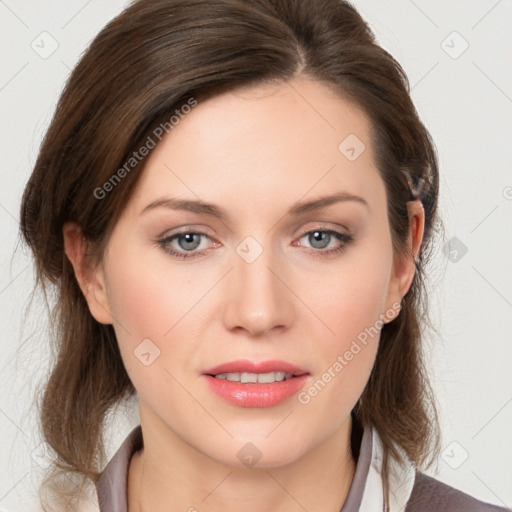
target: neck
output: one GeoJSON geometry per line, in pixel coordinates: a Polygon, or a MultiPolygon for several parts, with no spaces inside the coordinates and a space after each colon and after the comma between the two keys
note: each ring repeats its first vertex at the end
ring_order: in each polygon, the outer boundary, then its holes
{"type": "Polygon", "coordinates": [[[350,446],[350,440],[352,423],[350,417],[332,435],[302,457],[284,466],[263,468],[242,468],[224,464],[201,453],[178,437],[166,427],[144,424],[141,414],[144,448],[132,456],[128,474],[128,512],[168,512],[172,503],[172,509],[193,512],[219,511],[229,512],[242,509],[247,512],[270,510],[277,512],[314,511],[339,512],[345,502],[355,471],[355,465],[350,446]]]}

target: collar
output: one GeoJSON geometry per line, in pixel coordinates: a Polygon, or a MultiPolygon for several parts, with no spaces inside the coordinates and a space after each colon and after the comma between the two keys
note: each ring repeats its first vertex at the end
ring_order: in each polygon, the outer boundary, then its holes
{"type": "MultiPolygon", "coordinates": [[[[399,464],[394,458],[390,458],[389,467],[389,477],[390,499],[389,503],[384,503],[382,474],[383,446],[377,431],[372,427],[366,427],[363,432],[355,473],[345,502],[340,512],[400,512],[404,510],[411,494],[415,479],[415,469],[404,455],[405,464],[399,464]]],[[[99,512],[127,512],[127,485],[129,464],[132,455],[143,447],[143,440],[141,426],[139,425],[131,431],[98,478],[95,484],[96,495],[99,512]]]]}
{"type": "MultiPolygon", "coordinates": [[[[366,478],[366,484],[362,495],[360,508],[354,509],[363,512],[376,511],[389,512],[401,512],[405,510],[413,489],[415,481],[416,471],[403,450],[397,447],[404,461],[402,465],[392,457],[388,457],[389,502],[385,502],[383,490],[382,468],[383,464],[383,445],[379,435],[374,428],[367,428],[364,433],[371,432],[372,443],[371,452],[371,461],[366,478]]],[[[344,506],[340,512],[345,512],[344,506]]]]}

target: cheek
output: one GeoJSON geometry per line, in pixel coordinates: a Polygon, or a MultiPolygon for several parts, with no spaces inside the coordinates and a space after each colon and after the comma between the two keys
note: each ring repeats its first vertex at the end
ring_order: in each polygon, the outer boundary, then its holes
{"type": "Polygon", "coordinates": [[[173,269],[161,254],[154,257],[154,249],[142,248],[138,251],[133,251],[129,257],[118,258],[110,257],[111,262],[120,261],[109,265],[108,294],[111,313],[120,325],[119,329],[125,339],[129,339],[131,343],[138,343],[145,338],[165,341],[172,338],[173,334],[181,327],[181,322],[187,322],[186,315],[201,298],[197,291],[211,286],[210,281],[201,282],[193,272],[180,265],[173,269]]]}
{"type": "Polygon", "coordinates": [[[172,317],[173,305],[178,303],[179,297],[169,293],[169,288],[164,286],[164,283],[160,282],[143,266],[128,266],[123,263],[117,267],[110,277],[109,287],[112,291],[109,295],[109,303],[113,316],[120,326],[120,330],[124,332],[125,338],[127,334],[132,342],[141,342],[140,338],[160,338],[165,331],[169,330],[172,325],[172,317]],[[137,267],[140,271],[134,271],[137,267]]]}
{"type": "MultiPolygon", "coordinates": [[[[344,345],[377,323],[385,309],[392,269],[392,253],[390,240],[368,239],[342,256],[337,264],[326,266],[324,272],[318,273],[314,280],[303,277],[302,293],[312,310],[318,313],[319,318],[329,327],[330,333],[326,330],[327,338],[332,340],[337,349],[342,349],[344,345]]],[[[380,329],[381,324],[376,324],[380,329]]]]}
{"type": "Polygon", "coordinates": [[[299,402],[309,407],[317,409],[316,413],[336,423],[346,413],[352,409],[362,392],[373,368],[378,347],[392,264],[391,242],[384,240],[374,240],[364,248],[360,247],[347,255],[342,264],[333,267],[315,282],[322,287],[310,287],[303,293],[308,295],[312,310],[317,311],[322,322],[329,327],[329,331],[318,322],[318,332],[322,329],[327,335],[320,337],[323,341],[317,345],[317,354],[323,366],[318,366],[312,383],[299,398],[299,402]]]}
{"type": "MultiPolygon", "coordinates": [[[[113,291],[110,302],[113,315],[117,321],[115,329],[121,356],[128,375],[136,390],[138,397],[150,405],[151,410],[158,414],[168,415],[172,418],[185,408],[191,409],[188,415],[189,421],[194,421],[194,415],[201,413],[188,402],[187,397],[179,383],[184,381],[175,369],[187,368],[197,347],[186,328],[187,322],[186,312],[192,307],[188,304],[194,299],[191,289],[186,283],[187,279],[176,277],[177,281],[167,282],[160,271],[147,265],[134,265],[134,261],[121,264],[110,277],[110,285],[113,291]]],[[[200,423],[201,417],[196,419],[200,423]]]]}
{"type": "MultiPolygon", "coordinates": [[[[165,368],[164,362],[168,359],[169,345],[182,325],[186,320],[185,315],[197,298],[194,294],[193,287],[188,284],[188,277],[182,277],[177,271],[172,279],[153,266],[132,255],[129,259],[125,258],[119,260],[119,264],[110,267],[108,283],[110,310],[115,321],[114,325],[121,354],[127,371],[134,385],[139,391],[152,386],[158,388],[164,378],[168,378],[168,374],[162,375],[165,368]]],[[[194,349],[193,344],[189,343],[173,343],[172,354],[173,361],[178,364],[187,359],[188,353],[194,349]]]]}
{"type": "MultiPolygon", "coordinates": [[[[359,280],[340,282],[340,290],[323,297],[322,320],[333,332],[321,337],[322,341],[316,345],[315,356],[315,372],[310,383],[298,396],[298,401],[312,417],[320,418],[334,429],[348,416],[364,390],[374,365],[380,338],[382,304],[384,295],[382,282],[375,281],[380,277],[369,274],[365,275],[366,283],[359,280]]],[[[318,332],[323,327],[319,325],[318,332]]]]}

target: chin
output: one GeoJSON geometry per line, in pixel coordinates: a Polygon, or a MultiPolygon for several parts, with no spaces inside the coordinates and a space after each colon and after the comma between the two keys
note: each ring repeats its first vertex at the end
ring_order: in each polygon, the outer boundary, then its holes
{"type": "MultiPolygon", "coordinates": [[[[294,463],[317,444],[314,439],[308,440],[298,433],[296,429],[268,434],[269,430],[264,430],[264,435],[261,429],[254,435],[237,435],[233,432],[234,438],[223,444],[220,440],[214,453],[211,452],[211,444],[207,448],[207,455],[221,463],[240,468],[252,468],[269,469],[282,467],[294,463]]],[[[215,444],[214,438],[210,440],[215,444]]]]}

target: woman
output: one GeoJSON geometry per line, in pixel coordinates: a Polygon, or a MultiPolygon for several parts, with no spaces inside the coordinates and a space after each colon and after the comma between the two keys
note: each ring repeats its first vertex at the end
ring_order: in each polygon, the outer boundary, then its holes
{"type": "Polygon", "coordinates": [[[409,97],[406,76],[399,64],[375,42],[370,29],[349,3],[336,1],[258,0],[187,1],[141,0],[133,3],[97,36],[73,72],[62,95],[22,200],[22,232],[35,256],[40,285],[54,285],[59,297],[54,310],[60,352],[47,384],[41,407],[42,434],[58,456],[46,486],[58,491],[43,507],[71,508],[81,495],[62,486],[72,472],[95,485],[90,497],[102,512],[181,510],[298,510],[347,511],[504,510],[477,500],[420,473],[439,453],[437,415],[422,361],[421,336],[426,309],[423,273],[438,221],[438,166],[434,146],[409,97]],[[108,464],[104,465],[103,432],[109,415],[120,402],[136,395],[140,421],[108,464]]]}

